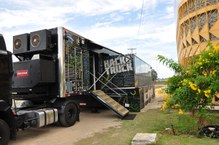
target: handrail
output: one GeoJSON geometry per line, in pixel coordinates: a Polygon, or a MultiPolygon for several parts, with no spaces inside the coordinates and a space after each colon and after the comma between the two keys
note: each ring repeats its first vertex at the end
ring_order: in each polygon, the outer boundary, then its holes
{"type": "MultiPolygon", "coordinates": [[[[98,82],[101,78],[110,68],[113,64],[114,63],[110,64],[109,68],[104,71],[99,77],[98,79],[97,77],[97,81],[96,79],[93,84],[90,86],[89,90],[94,86],[96,82],[98,82]]],[[[90,71],[89,73],[91,73],[93,75],[90,71]]],[[[95,75],[94,77],[96,78],[95,75]]]]}
{"type": "MultiPolygon", "coordinates": [[[[126,95],[129,95],[127,93],[113,83],[110,81],[118,74],[114,74],[104,85],[104,86],[100,88],[102,89],[106,86],[107,86],[108,83],[112,84],[115,88],[119,89],[120,91],[126,95]]],[[[102,77],[105,79],[106,79],[104,76],[102,77]]],[[[99,72],[98,74],[100,74],[99,72]]]]}
{"type": "MultiPolygon", "coordinates": [[[[100,89],[103,89],[106,85],[109,89],[113,90],[113,93],[114,91],[117,95],[118,93],[107,85],[109,83],[110,83],[122,92],[126,95],[127,95],[127,93],[111,82],[110,82],[115,76],[117,73],[112,77],[111,78],[110,80],[109,79],[107,83],[105,83],[100,80],[102,77],[106,79],[104,76],[104,75],[110,68],[113,64],[114,63],[110,64],[111,65],[107,68],[109,69],[107,69],[101,74],[97,72],[100,76],[99,77],[98,79],[94,74],[93,74],[89,71],[88,71],[93,77],[97,78],[94,82],[90,87],[88,90],[90,90],[96,83],[97,82],[99,81],[103,84],[105,85],[100,89]]],[[[128,61],[132,60],[126,56],[124,56],[130,60],[128,61]]],[[[116,56],[118,57],[122,56],[120,55],[116,56]]],[[[119,95],[120,97],[120,94],[119,95]]]]}
{"type": "MultiPolygon", "coordinates": [[[[119,96],[121,97],[121,94],[120,94],[111,88],[107,85],[106,85],[107,87],[119,96]]],[[[105,83],[100,80],[97,81],[99,81],[103,84],[105,84],[105,83]]],[[[89,73],[93,76],[94,76],[90,71],[89,73]]],[[[95,78],[96,78],[96,77],[95,76],[95,78]]]]}
{"type": "Polygon", "coordinates": [[[95,77],[91,72],[88,73],[91,73],[93,77],[97,78],[97,80],[95,80],[93,84],[92,84],[88,90],[90,90],[95,84],[96,83],[101,79],[101,77],[108,71],[105,71],[99,78],[95,77]]]}

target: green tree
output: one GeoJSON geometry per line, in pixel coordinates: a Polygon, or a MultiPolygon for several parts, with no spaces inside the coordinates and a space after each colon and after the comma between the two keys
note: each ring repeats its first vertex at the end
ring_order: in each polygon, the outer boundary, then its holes
{"type": "Polygon", "coordinates": [[[157,80],[157,73],[153,68],[151,71],[152,79],[153,81],[157,80]]]}
{"type": "Polygon", "coordinates": [[[218,93],[219,87],[219,46],[213,46],[210,42],[206,49],[199,54],[195,56],[191,59],[191,64],[186,68],[184,68],[179,64],[175,62],[171,59],[165,58],[164,56],[158,55],[158,60],[176,72],[176,75],[168,79],[167,83],[167,87],[165,91],[169,95],[168,101],[165,106],[170,108],[176,104],[184,111],[190,111],[194,113],[197,113],[200,117],[204,117],[207,107],[211,105],[213,98],[218,93]]]}

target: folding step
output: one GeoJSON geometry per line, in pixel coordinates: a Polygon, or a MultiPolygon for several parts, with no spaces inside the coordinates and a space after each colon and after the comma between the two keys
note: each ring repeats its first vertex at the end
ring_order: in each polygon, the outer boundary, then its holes
{"type": "Polygon", "coordinates": [[[101,90],[93,90],[95,91],[91,91],[91,95],[96,99],[102,103],[104,105],[116,113],[121,117],[123,118],[124,117],[129,113],[129,110],[127,109],[112,98],[104,92],[101,90]]]}

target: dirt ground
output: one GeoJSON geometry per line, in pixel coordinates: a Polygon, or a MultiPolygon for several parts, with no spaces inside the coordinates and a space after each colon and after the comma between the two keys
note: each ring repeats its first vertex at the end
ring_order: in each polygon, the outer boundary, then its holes
{"type": "Polygon", "coordinates": [[[76,142],[84,138],[91,136],[95,133],[102,131],[107,128],[112,127],[119,126],[120,124],[119,120],[120,120],[114,113],[108,110],[101,110],[101,112],[97,113],[92,113],[88,111],[85,111],[81,112],[80,117],[80,122],[77,122],[74,126],[65,128],[63,127],[58,126],[54,126],[54,125],[42,128],[34,129],[26,129],[23,131],[19,131],[18,133],[17,140],[15,141],[11,141],[10,140],[9,145],[72,145],[76,142]]]}
{"type": "Polygon", "coordinates": [[[161,88],[157,88],[159,89],[156,89],[156,94],[155,98],[151,100],[151,102],[146,105],[141,111],[141,112],[145,112],[151,109],[154,109],[161,108],[161,107],[163,103],[163,98],[162,94],[158,94],[158,92],[157,94],[158,90],[161,90],[161,88]]]}
{"type": "MultiPolygon", "coordinates": [[[[11,141],[10,140],[9,145],[72,145],[78,141],[80,140],[91,136],[98,132],[104,131],[106,129],[110,127],[115,127],[120,126],[121,123],[120,120],[112,111],[108,110],[102,110],[98,113],[92,113],[88,111],[85,111],[81,112],[80,117],[80,122],[77,122],[74,126],[66,128],[61,127],[57,126],[50,126],[42,128],[36,129],[27,129],[23,131],[19,131],[18,133],[17,140],[15,141],[11,141]]],[[[150,109],[159,108],[161,107],[162,103],[162,96],[158,95],[156,95],[155,99],[152,100],[145,108],[140,111],[144,112],[150,109]]]]}

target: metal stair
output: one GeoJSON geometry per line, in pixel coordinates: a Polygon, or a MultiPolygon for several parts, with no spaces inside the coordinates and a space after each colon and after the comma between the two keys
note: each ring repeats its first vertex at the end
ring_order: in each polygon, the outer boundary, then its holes
{"type": "Polygon", "coordinates": [[[91,92],[92,96],[102,103],[104,105],[116,113],[121,117],[123,118],[124,117],[129,113],[129,110],[127,109],[112,98],[104,92],[101,90],[94,90],[92,91],[91,92]]]}

